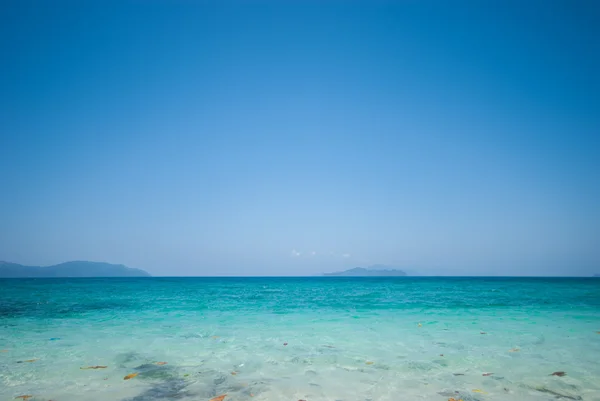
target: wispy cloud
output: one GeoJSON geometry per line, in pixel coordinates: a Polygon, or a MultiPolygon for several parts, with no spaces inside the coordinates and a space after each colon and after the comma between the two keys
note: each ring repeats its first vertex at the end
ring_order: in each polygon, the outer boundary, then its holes
{"type": "Polygon", "coordinates": [[[306,258],[329,257],[346,259],[351,257],[351,253],[339,253],[331,251],[329,252],[318,252],[313,250],[311,251],[301,252],[294,248],[291,251],[290,256],[296,258],[302,257],[306,258]]]}

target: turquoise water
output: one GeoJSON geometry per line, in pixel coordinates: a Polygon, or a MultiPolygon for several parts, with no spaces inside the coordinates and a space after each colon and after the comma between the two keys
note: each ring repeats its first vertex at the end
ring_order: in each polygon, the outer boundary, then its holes
{"type": "Polygon", "coordinates": [[[0,401],[33,394],[31,401],[103,401],[206,400],[227,393],[226,400],[283,401],[446,400],[451,397],[466,400],[600,400],[600,292],[600,279],[450,278],[131,278],[123,279],[25,279],[0,280],[0,351],[0,397],[0,401]],[[566,377],[552,376],[555,371],[566,371],[566,377]],[[108,366],[104,369],[79,369],[97,365],[108,366]],[[139,373],[130,380],[124,380],[125,375],[139,373]]]}

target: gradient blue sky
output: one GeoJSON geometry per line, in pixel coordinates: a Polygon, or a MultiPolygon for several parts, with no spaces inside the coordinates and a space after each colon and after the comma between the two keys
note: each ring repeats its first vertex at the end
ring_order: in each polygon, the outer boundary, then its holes
{"type": "Polygon", "coordinates": [[[434,274],[528,274],[589,275],[600,270],[600,6],[594,1],[302,1],[214,1],[17,1],[3,1],[0,15],[0,260],[43,266],[69,260],[108,261],[145,269],[157,275],[304,275],[378,263],[434,274]]]}

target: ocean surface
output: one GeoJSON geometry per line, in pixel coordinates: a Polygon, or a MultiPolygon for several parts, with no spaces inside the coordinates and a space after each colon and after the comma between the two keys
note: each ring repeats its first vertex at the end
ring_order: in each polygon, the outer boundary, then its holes
{"type": "Polygon", "coordinates": [[[461,400],[600,400],[600,279],[542,278],[137,278],[91,279],[0,279],[0,401],[31,394],[30,401],[106,401],[207,400],[226,393],[225,401],[312,401],[461,400]],[[551,374],[565,371],[565,376],[551,374]]]}

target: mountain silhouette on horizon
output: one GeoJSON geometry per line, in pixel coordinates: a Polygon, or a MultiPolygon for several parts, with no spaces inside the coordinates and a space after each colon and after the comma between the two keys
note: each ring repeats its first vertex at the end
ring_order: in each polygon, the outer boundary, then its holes
{"type": "Polygon", "coordinates": [[[130,268],[121,264],[113,264],[101,262],[81,261],[72,261],[46,267],[38,266],[27,266],[15,263],[5,262],[0,261],[0,278],[34,278],[85,277],[89,278],[96,277],[151,277],[149,273],[140,269],[130,268]]]}

